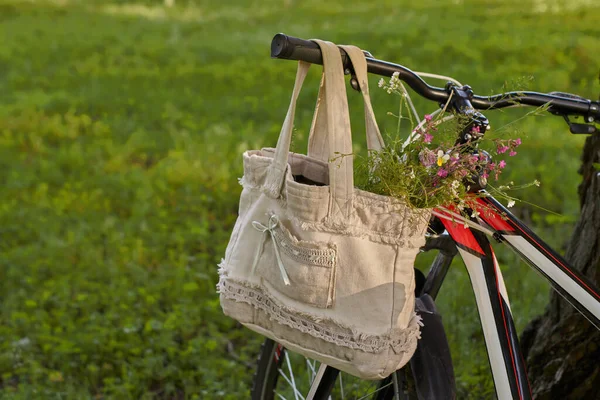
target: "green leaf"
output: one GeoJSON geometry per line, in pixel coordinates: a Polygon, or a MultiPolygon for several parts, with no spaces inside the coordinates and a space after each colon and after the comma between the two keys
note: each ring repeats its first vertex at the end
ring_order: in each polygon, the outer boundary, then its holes
{"type": "Polygon", "coordinates": [[[29,299],[31,300],[25,300],[25,305],[29,308],[33,308],[37,307],[37,302],[34,300],[29,299]]]}
{"type": "Polygon", "coordinates": [[[193,292],[198,290],[199,289],[199,285],[195,282],[188,282],[183,285],[183,290],[186,292],[193,292]]]}

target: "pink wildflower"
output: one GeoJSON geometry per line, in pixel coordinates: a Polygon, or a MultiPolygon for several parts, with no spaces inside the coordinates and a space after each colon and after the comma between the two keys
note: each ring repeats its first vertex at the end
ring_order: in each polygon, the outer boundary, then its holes
{"type": "Polygon", "coordinates": [[[486,171],[482,173],[482,178],[487,179],[488,179],[489,175],[487,171],[486,171]]]}
{"type": "Polygon", "coordinates": [[[518,153],[516,151],[512,150],[511,150],[509,154],[509,156],[514,156],[518,153]]]}
{"type": "Polygon", "coordinates": [[[480,133],[480,128],[479,126],[475,126],[472,128],[472,132],[479,133],[480,133]]]}
{"type": "Polygon", "coordinates": [[[432,115],[428,114],[427,113],[424,117],[426,121],[431,121],[432,119],[432,115]]]}
{"type": "Polygon", "coordinates": [[[433,138],[433,135],[429,134],[430,133],[425,133],[424,136],[423,142],[424,140],[424,142],[429,144],[429,142],[430,144],[433,138]]]}
{"type": "Polygon", "coordinates": [[[438,170],[437,175],[443,178],[444,178],[448,175],[448,171],[443,168],[442,168],[438,170]]]}
{"type": "Polygon", "coordinates": [[[497,154],[501,154],[507,152],[505,151],[509,150],[509,148],[508,146],[501,145],[497,147],[497,154]]]}
{"type": "Polygon", "coordinates": [[[501,160],[498,165],[500,169],[501,168],[505,168],[506,164],[507,163],[503,160],[501,160]]]}
{"type": "Polygon", "coordinates": [[[520,138],[517,138],[514,142],[515,146],[518,146],[522,144],[520,143],[522,143],[520,138]]]}
{"type": "Polygon", "coordinates": [[[419,159],[424,166],[428,167],[436,163],[438,157],[437,157],[436,153],[431,150],[427,149],[425,149],[419,153],[419,159]]]}

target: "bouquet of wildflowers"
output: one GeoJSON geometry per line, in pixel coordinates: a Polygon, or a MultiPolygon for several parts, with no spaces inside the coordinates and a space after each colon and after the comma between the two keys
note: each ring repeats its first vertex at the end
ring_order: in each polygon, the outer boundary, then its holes
{"type": "MultiPolygon", "coordinates": [[[[509,159],[517,154],[517,149],[521,144],[521,139],[486,139],[476,126],[471,129],[471,139],[463,143],[457,141],[459,131],[463,132],[469,121],[464,121],[459,118],[450,122],[451,116],[442,117],[445,108],[425,117],[422,121],[412,128],[407,140],[392,140],[382,151],[371,151],[361,170],[366,172],[358,175],[358,186],[371,192],[399,198],[411,207],[420,208],[432,208],[441,206],[454,205],[461,211],[470,208],[474,198],[484,194],[473,189],[484,186],[491,180],[498,180],[509,159]],[[487,140],[495,155],[500,161],[493,161],[490,154],[479,149],[480,145],[487,140]]],[[[402,118],[403,101],[407,101],[415,114],[412,104],[396,73],[388,83],[381,79],[379,86],[385,89],[389,94],[395,93],[401,96],[399,124],[402,118]]],[[[515,204],[515,199],[504,192],[510,185],[494,188],[489,185],[488,189],[508,200],[509,207],[515,204]]],[[[537,181],[531,184],[539,185],[537,181]]]]}

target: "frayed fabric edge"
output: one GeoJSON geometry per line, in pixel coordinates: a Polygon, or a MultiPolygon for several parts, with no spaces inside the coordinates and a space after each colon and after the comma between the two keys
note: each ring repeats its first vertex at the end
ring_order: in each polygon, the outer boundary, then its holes
{"type": "Polygon", "coordinates": [[[402,329],[397,328],[384,335],[375,335],[359,332],[355,329],[328,318],[319,317],[289,308],[279,303],[264,291],[264,287],[247,282],[239,282],[226,276],[226,272],[222,271],[217,288],[222,298],[233,301],[246,303],[265,313],[272,321],[337,345],[359,350],[369,353],[379,353],[391,347],[396,354],[403,353],[412,353],[420,336],[421,317],[414,312],[406,328],[402,329]]]}
{"type": "Polygon", "coordinates": [[[423,246],[425,239],[424,235],[412,237],[402,237],[400,233],[394,235],[390,235],[365,229],[355,226],[342,226],[327,221],[321,222],[315,222],[302,220],[293,216],[290,219],[294,224],[304,231],[315,231],[333,233],[350,237],[367,238],[372,241],[379,243],[397,245],[405,249],[417,249],[423,246]]]}

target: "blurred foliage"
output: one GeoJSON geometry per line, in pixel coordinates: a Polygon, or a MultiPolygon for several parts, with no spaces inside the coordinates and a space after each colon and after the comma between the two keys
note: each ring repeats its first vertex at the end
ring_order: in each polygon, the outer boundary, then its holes
{"type": "MultiPolygon", "coordinates": [[[[253,1],[34,1],[0,0],[0,331],[0,380],[2,399],[142,399],[247,398],[250,389],[253,362],[262,339],[222,315],[215,292],[216,266],[223,254],[236,215],[242,150],[274,144],[289,101],[295,63],[269,59],[269,41],[276,32],[362,46],[379,58],[454,77],[483,94],[500,91],[512,81],[527,81],[535,91],[562,90],[596,99],[600,28],[597,23],[598,4],[582,1],[407,1],[362,2],[273,0],[253,1]]],[[[520,153],[505,173],[506,179],[524,182],[539,179],[543,187],[525,191],[521,197],[562,215],[558,217],[521,203],[518,214],[559,249],[578,212],[576,193],[578,161],[583,139],[569,135],[563,121],[551,116],[526,120],[513,127],[525,133],[520,153]]],[[[488,398],[493,390],[474,304],[465,270],[459,264],[451,270],[439,301],[453,349],[461,398],[488,398]]],[[[547,287],[533,272],[517,267],[514,255],[500,254],[518,329],[545,306],[547,287]]],[[[320,69],[313,68],[298,105],[294,147],[300,152],[305,146],[320,69]]],[[[372,77],[372,96],[383,132],[395,132],[395,120],[385,115],[396,108],[395,99],[375,89],[376,77],[372,77]]],[[[522,110],[488,113],[493,127],[499,127],[524,114],[522,110]]],[[[359,94],[350,93],[356,132],[364,131],[359,94]]],[[[434,105],[418,100],[419,109],[430,112],[434,105]]],[[[365,148],[362,137],[356,144],[357,151],[365,148]]],[[[432,258],[425,254],[421,266],[432,258]]]]}

